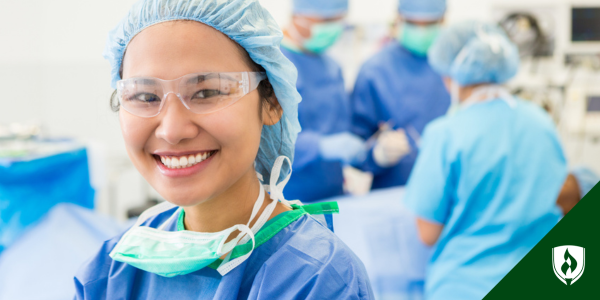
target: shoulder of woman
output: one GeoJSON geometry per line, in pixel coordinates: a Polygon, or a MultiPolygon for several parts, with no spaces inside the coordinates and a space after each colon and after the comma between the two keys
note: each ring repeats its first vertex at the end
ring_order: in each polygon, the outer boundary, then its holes
{"type": "Polygon", "coordinates": [[[260,273],[266,278],[279,280],[308,288],[327,285],[332,289],[347,290],[354,290],[360,292],[371,291],[364,265],[360,260],[334,233],[310,216],[306,216],[294,225],[289,232],[293,233],[271,256],[264,264],[260,273]]]}

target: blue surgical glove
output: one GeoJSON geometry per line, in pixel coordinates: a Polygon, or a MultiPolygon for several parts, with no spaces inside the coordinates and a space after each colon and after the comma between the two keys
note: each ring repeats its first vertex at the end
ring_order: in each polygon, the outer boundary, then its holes
{"type": "Polygon", "coordinates": [[[319,152],[324,159],[331,160],[338,160],[346,164],[350,164],[355,161],[360,159],[365,156],[367,151],[364,140],[356,135],[346,132],[343,133],[328,135],[322,137],[319,142],[319,152]]]}

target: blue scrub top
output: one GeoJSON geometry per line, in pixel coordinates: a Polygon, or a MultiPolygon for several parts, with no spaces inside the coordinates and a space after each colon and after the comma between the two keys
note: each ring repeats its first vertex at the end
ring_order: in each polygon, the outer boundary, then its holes
{"type": "Polygon", "coordinates": [[[300,199],[305,203],[341,195],[343,194],[343,184],[342,163],[338,161],[326,160],[319,155],[319,142],[323,136],[333,134],[350,131],[350,113],[349,96],[345,89],[341,68],[333,59],[326,55],[309,54],[290,50],[282,47],[282,52],[298,69],[297,89],[302,97],[302,101],[299,105],[298,110],[299,121],[302,127],[302,131],[299,135],[296,144],[292,175],[285,189],[287,199],[300,199]]]}
{"type": "Polygon", "coordinates": [[[408,184],[404,200],[407,207],[415,212],[421,218],[445,225],[435,248],[428,271],[425,291],[427,299],[482,299],[541,239],[559,220],[561,213],[556,204],[557,197],[567,175],[566,161],[552,121],[542,109],[530,103],[518,100],[512,109],[504,100],[496,100],[475,104],[433,122],[426,128],[420,153],[408,184]]]}
{"type": "MultiPolygon", "coordinates": [[[[75,277],[76,291],[76,299],[218,299],[222,300],[245,299],[373,299],[373,293],[363,264],[345,244],[332,232],[309,215],[304,215],[277,233],[267,241],[256,248],[247,260],[223,277],[213,268],[207,267],[189,274],[167,278],[138,269],[125,263],[112,260],[108,255],[116,245],[122,235],[106,241],[96,256],[86,263],[75,277]]],[[[148,219],[143,225],[156,228],[170,217],[175,212],[176,208],[148,219]]],[[[176,231],[177,218],[173,218],[164,230],[176,231]]]]}
{"type": "MultiPolygon", "coordinates": [[[[394,129],[404,128],[410,131],[416,131],[420,135],[427,124],[434,119],[445,114],[450,104],[450,97],[444,86],[442,78],[428,66],[427,57],[414,55],[395,41],[387,46],[363,65],[359,73],[351,98],[352,120],[352,131],[366,140],[378,131],[380,123],[392,121],[394,129]]],[[[373,189],[403,185],[406,183],[416,158],[417,152],[416,141],[419,137],[409,135],[412,151],[395,166],[388,168],[381,168],[374,162],[371,151],[365,162],[357,167],[374,173],[373,189]]]]}

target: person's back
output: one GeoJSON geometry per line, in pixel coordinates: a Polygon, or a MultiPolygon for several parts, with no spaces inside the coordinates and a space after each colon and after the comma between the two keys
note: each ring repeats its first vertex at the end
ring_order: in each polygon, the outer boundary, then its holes
{"type": "Polygon", "coordinates": [[[565,157],[552,121],[541,108],[512,96],[502,84],[517,74],[519,63],[518,49],[496,25],[479,22],[464,22],[445,29],[429,51],[429,61],[433,68],[444,77],[445,82],[452,95],[453,105],[446,116],[431,123],[425,130],[419,155],[408,183],[404,202],[417,216],[417,224],[422,241],[435,247],[427,275],[425,291],[427,299],[482,299],[542,238],[559,220],[561,213],[555,202],[567,174],[565,157]]]}
{"type": "MultiPolygon", "coordinates": [[[[555,202],[565,175],[565,162],[560,144],[551,120],[541,109],[523,101],[517,101],[513,109],[505,101],[498,99],[476,104],[452,115],[434,121],[427,128],[424,137],[424,151],[419,160],[430,160],[427,165],[437,162],[446,167],[443,177],[434,177],[430,168],[424,169],[425,165],[417,163],[414,171],[414,178],[427,176],[432,184],[445,183],[445,194],[434,194],[438,189],[415,189],[409,180],[407,199],[429,199],[435,197],[448,200],[429,217],[445,225],[433,255],[426,284],[429,299],[479,299],[494,287],[560,219],[560,211],[555,202]],[[437,144],[446,150],[444,157],[427,152],[430,143],[437,144]]],[[[424,209],[416,208],[417,214],[424,216],[429,213],[424,209]]]]}

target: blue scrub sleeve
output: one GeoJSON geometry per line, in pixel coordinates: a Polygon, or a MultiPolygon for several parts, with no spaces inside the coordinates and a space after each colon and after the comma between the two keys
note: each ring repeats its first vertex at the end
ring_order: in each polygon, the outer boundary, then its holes
{"type": "MultiPolygon", "coordinates": [[[[380,115],[378,117],[376,103],[378,102],[376,90],[371,82],[372,79],[369,72],[363,68],[360,73],[356,81],[354,90],[351,96],[352,122],[352,132],[364,139],[367,140],[379,130],[380,115]]],[[[364,171],[373,173],[375,176],[390,168],[383,168],[376,164],[373,158],[373,148],[375,144],[373,143],[364,160],[353,163],[353,166],[364,171]]]]}
{"type": "Polygon", "coordinates": [[[377,100],[375,90],[371,82],[370,76],[366,73],[369,73],[363,69],[359,74],[356,81],[353,92],[351,95],[350,101],[352,112],[352,132],[366,140],[372,136],[378,129],[379,121],[375,104],[377,100]]]}
{"type": "Polygon", "coordinates": [[[453,159],[449,159],[447,138],[448,134],[442,129],[441,123],[436,122],[426,127],[422,140],[422,146],[408,182],[404,199],[404,204],[418,216],[424,219],[442,224],[446,223],[451,209],[452,201],[453,180],[455,179],[452,169],[452,165],[453,159]]]}
{"type": "Polygon", "coordinates": [[[295,158],[293,164],[293,171],[299,171],[303,169],[307,166],[316,161],[320,158],[319,147],[319,142],[321,138],[320,134],[313,131],[302,131],[298,136],[296,143],[295,154],[295,158]]]}

